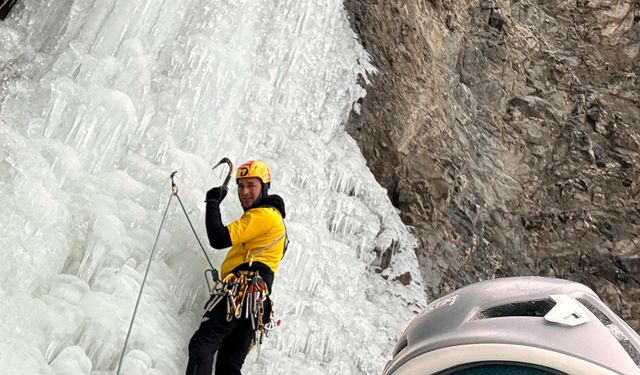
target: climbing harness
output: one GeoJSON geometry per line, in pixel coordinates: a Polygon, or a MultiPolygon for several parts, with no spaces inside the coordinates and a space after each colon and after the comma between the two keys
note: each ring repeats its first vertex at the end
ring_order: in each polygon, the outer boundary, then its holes
{"type": "MultiPolygon", "coordinates": [[[[212,284],[218,282],[218,272],[213,266],[211,261],[204,248],[198,236],[186,210],[178,194],[179,189],[175,183],[174,178],[178,171],[175,171],[170,174],[171,184],[171,193],[164,210],[162,218],[151,252],[135,305],[123,346],[118,365],[116,375],[120,374],[122,363],[139,305],[149,270],[167,214],[172,198],[176,197],[194,235],[207,261],[210,268],[204,272],[205,278],[210,291],[212,287],[212,284]],[[208,281],[210,276],[212,283],[208,281]]],[[[223,164],[229,165],[229,171],[220,189],[227,191],[229,182],[233,169],[233,165],[231,161],[225,157],[212,168],[214,169],[223,164]]]]}
{"type": "MultiPolygon", "coordinates": [[[[254,333],[253,344],[261,344],[264,337],[268,336],[269,332],[280,325],[280,320],[276,321],[273,316],[273,305],[268,317],[265,320],[265,304],[269,296],[268,286],[257,271],[239,270],[226,276],[222,281],[219,280],[212,286],[210,300],[205,304],[204,313],[205,314],[211,311],[218,305],[222,303],[226,304],[226,320],[230,322],[235,319],[242,319],[249,320],[254,333]]],[[[273,304],[270,299],[269,303],[273,304]]]]}

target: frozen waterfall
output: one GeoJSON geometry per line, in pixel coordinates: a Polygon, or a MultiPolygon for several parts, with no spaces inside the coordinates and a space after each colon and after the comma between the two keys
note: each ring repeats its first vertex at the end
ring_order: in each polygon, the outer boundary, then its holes
{"type": "MultiPolygon", "coordinates": [[[[175,169],[181,197],[201,239],[206,242],[203,201],[206,190],[222,181],[222,171],[211,173],[211,166],[225,155],[237,164],[253,157],[267,161],[273,173],[272,191],[286,200],[291,244],[274,283],[275,309],[284,324],[250,354],[245,365],[246,374],[375,374],[381,371],[403,326],[424,304],[413,247],[414,240],[366,166],[355,142],[345,133],[343,125],[355,101],[366,93],[356,82],[374,69],[351,29],[342,2],[337,0],[21,0],[0,27],[0,190],[4,209],[0,219],[0,280],[0,373],[13,375],[54,374],[113,374],[164,207],[171,193],[169,175],[175,169]],[[395,248],[394,262],[380,274],[374,271],[379,261],[375,249],[395,248]],[[411,271],[414,281],[407,287],[392,279],[411,271]]],[[[124,361],[123,374],[184,374],[188,340],[197,328],[207,293],[203,273],[207,264],[180,208],[174,200],[153,262],[124,361]]],[[[241,210],[233,188],[222,207],[225,222],[238,218],[241,210]]],[[[216,266],[225,253],[207,248],[216,266]]]]}

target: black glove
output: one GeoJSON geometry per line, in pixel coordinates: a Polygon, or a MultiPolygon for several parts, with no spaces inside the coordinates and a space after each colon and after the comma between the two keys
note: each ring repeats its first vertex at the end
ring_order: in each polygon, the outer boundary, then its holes
{"type": "Polygon", "coordinates": [[[222,202],[224,198],[225,198],[227,194],[227,190],[220,187],[214,187],[207,192],[205,202],[213,201],[222,202]]]}

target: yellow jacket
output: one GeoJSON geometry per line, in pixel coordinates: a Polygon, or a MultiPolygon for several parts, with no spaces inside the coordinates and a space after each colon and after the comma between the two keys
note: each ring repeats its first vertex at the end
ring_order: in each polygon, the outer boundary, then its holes
{"type": "Polygon", "coordinates": [[[221,266],[221,276],[223,280],[230,272],[243,263],[260,262],[266,265],[275,273],[278,269],[281,260],[283,256],[286,240],[286,231],[283,218],[278,210],[272,207],[259,207],[246,210],[241,218],[231,223],[227,227],[232,245],[221,266]]]}

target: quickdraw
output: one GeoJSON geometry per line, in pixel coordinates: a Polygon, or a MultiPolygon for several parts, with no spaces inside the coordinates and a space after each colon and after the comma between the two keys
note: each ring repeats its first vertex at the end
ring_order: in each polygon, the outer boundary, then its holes
{"type": "Polygon", "coordinates": [[[230,322],[234,319],[245,319],[250,321],[252,329],[255,332],[254,343],[262,343],[264,337],[268,336],[269,332],[280,325],[280,321],[275,321],[273,317],[273,306],[271,312],[266,324],[264,323],[265,303],[269,295],[267,284],[260,276],[258,271],[247,271],[241,270],[226,276],[222,281],[218,280],[215,282],[211,290],[211,296],[204,309],[204,314],[213,310],[219,303],[226,303],[226,319],[230,322]]]}

